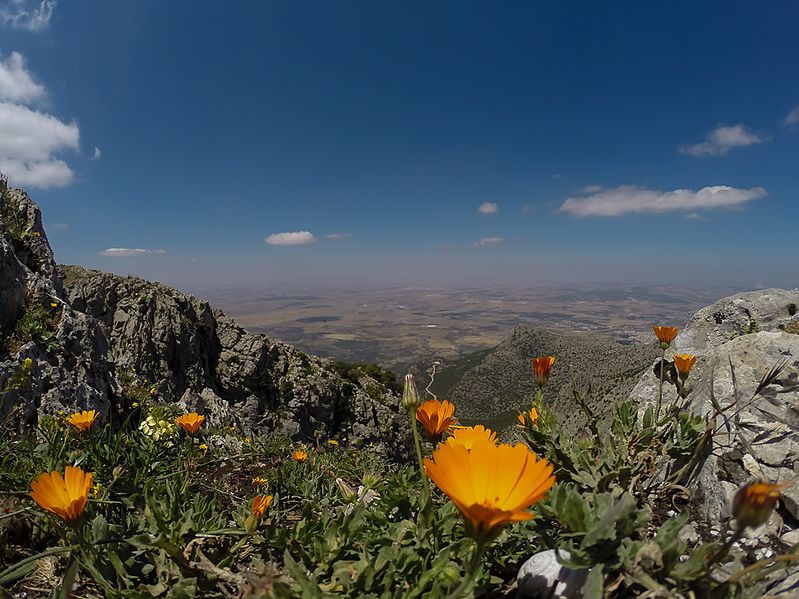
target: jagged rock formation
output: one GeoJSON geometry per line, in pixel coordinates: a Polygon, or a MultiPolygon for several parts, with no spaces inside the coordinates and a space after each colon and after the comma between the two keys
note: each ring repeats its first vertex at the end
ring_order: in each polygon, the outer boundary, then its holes
{"type": "MultiPolygon", "coordinates": [[[[719,522],[728,516],[732,498],[737,488],[751,478],[767,478],[772,481],[792,482],[796,477],[799,454],[799,336],[799,290],[771,289],[735,295],[721,300],[699,311],[679,334],[667,352],[667,360],[674,353],[687,353],[700,356],[688,379],[692,389],[685,408],[704,417],[716,432],[701,469],[691,485],[696,513],[703,522],[719,522]],[[777,364],[783,367],[772,383],[756,393],[763,377],[777,364]],[[715,415],[711,396],[725,409],[723,415],[715,415]]],[[[643,407],[655,404],[659,382],[652,369],[648,369],[631,393],[631,398],[643,407]]],[[[799,487],[795,484],[784,491],[784,516],[799,524],[799,487]]],[[[669,405],[677,400],[676,388],[668,383],[664,386],[663,405],[669,405]]],[[[774,535],[782,523],[779,513],[764,529],[774,535]]]]}
{"type": "Polygon", "coordinates": [[[510,336],[494,348],[469,355],[445,367],[436,377],[432,390],[441,396],[451,399],[457,406],[458,416],[462,419],[496,419],[492,423],[496,428],[515,422],[518,410],[529,406],[537,388],[529,359],[536,356],[553,355],[557,357],[544,398],[552,407],[567,430],[576,430],[588,420],[573,399],[572,378],[584,389],[587,384],[591,384],[589,404],[602,419],[609,416],[618,400],[626,397],[644,369],[648,367],[655,355],[654,343],[647,345],[623,345],[604,337],[555,334],[524,325],[516,327],[510,336]]]}
{"type": "Polygon", "coordinates": [[[36,206],[23,191],[3,188],[0,239],[0,392],[4,391],[27,357],[33,361],[30,379],[22,389],[7,390],[0,405],[0,420],[12,410],[18,420],[33,423],[40,414],[94,408],[112,422],[130,408],[123,382],[131,376],[152,383],[152,394],[161,400],[204,411],[212,424],[234,423],[255,430],[281,432],[298,439],[337,438],[344,442],[373,445],[396,457],[408,456],[409,439],[406,415],[399,405],[398,393],[358,368],[336,369],[331,361],[304,354],[291,346],[247,331],[205,302],[160,284],[71,266],[57,268],[36,206]]]}

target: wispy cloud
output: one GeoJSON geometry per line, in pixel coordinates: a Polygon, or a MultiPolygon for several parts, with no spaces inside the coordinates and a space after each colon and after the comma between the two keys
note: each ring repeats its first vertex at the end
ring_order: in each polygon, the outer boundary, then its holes
{"type": "Polygon", "coordinates": [[[504,242],[504,238],[496,236],[489,237],[483,238],[473,244],[476,247],[480,247],[482,246],[496,244],[504,242]]]}
{"type": "Polygon", "coordinates": [[[701,210],[720,208],[730,208],[740,206],[747,202],[768,195],[763,187],[744,189],[721,185],[705,187],[698,190],[681,189],[665,192],[634,186],[621,186],[583,197],[570,197],[561,205],[560,210],[579,217],[596,216],[617,216],[630,213],[660,213],[672,211],[694,212],[701,210]]]}
{"type": "Polygon", "coordinates": [[[685,145],[678,149],[681,153],[693,156],[720,155],[724,155],[732,149],[739,147],[744,147],[765,142],[764,138],[748,129],[742,125],[736,125],[732,126],[719,126],[709,134],[705,141],[700,143],[685,145]]]}
{"type": "Polygon", "coordinates": [[[22,29],[33,32],[44,30],[49,26],[53,13],[54,9],[57,4],[56,0],[9,0],[0,7],[0,25],[7,25],[18,29],[22,29]]]}
{"type": "Polygon", "coordinates": [[[57,154],[64,151],[78,151],[80,133],[78,124],[74,122],[67,123],[55,116],[35,109],[30,106],[46,97],[46,89],[36,81],[28,70],[23,56],[16,51],[4,59],[0,57],[0,153],[0,169],[13,184],[44,188],[67,186],[74,178],[73,170],[57,154]]]}
{"type": "Polygon", "coordinates": [[[284,232],[271,234],[265,238],[265,243],[269,245],[285,246],[309,244],[318,241],[310,231],[298,231],[296,232],[284,232]]]}
{"type": "Polygon", "coordinates": [[[596,193],[604,189],[604,186],[600,185],[589,185],[582,188],[581,191],[585,193],[596,193]]]}
{"type": "Polygon", "coordinates": [[[98,253],[102,256],[115,257],[127,257],[136,256],[155,255],[166,254],[167,252],[162,249],[127,248],[108,248],[98,253]]]}
{"type": "Polygon", "coordinates": [[[101,159],[102,153],[99,147],[95,146],[93,154],[91,158],[93,160],[97,160],[101,159]]]}
{"type": "Polygon", "coordinates": [[[337,240],[345,239],[350,238],[352,237],[352,233],[332,233],[324,236],[326,239],[337,240]]]}
{"type": "Polygon", "coordinates": [[[691,212],[693,213],[688,213],[683,216],[687,219],[694,220],[706,221],[710,219],[696,212],[691,212]]]}
{"type": "Polygon", "coordinates": [[[783,121],[784,124],[792,128],[799,125],[799,104],[787,114],[783,121]]]}
{"type": "Polygon", "coordinates": [[[479,213],[486,214],[494,214],[498,212],[499,208],[498,203],[494,202],[483,202],[477,209],[479,213]]]}

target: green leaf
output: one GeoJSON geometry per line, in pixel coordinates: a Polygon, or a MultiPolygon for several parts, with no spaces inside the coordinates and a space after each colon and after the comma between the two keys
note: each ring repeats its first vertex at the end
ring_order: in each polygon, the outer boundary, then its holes
{"type": "Polygon", "coordinates": [[[603,564],[596,564],[589,572],[581,591],[583,599],[602,599],[603,595],[604,581],[603,568],[603,564]]]}

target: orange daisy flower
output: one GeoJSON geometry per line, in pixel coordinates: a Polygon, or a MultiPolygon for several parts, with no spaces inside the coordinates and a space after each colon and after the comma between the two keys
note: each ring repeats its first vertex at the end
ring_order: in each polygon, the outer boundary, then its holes
{"type": "Polygon", "coordinates": [[[459,444],[447,442],[440,445],[433,453],[432,459],[424,459],[426,471],[435,484],[450,498],[463,514],[468,532],[475,538],[488,538],[508,523],[528,520],[534,516],[526,509],[542,498],[555,482],[552,465],[545,459],[540,459],[524,444],[515,445],[483,443],[475,445],[471,451],[459,444]]]}
{"type": "Polygon", "coordinates": [[[526,427],[528,421],[531,427],[536,425],[538,419],[538,415],[537,411],[535,407],[530,407],[532,408],[528,411],[523,412],[517,415],[517,418],[519,422],[518,426],[522,428],[526,427]]]}
{"type": "Polygon", "coordinates": [[[674,364],[680,376],[684,380],[688,376],[691,370],[697,361],[698,357],[688,354],[675,354],[673,357],[674,364]]]}
{"type": "Polygon", "coordinates": [[[36,480],[31,483],[32,492],[29,494],[40,507],[55,514],[67,523],[77,520],[83,513],[93,481],[93,474],[85,472],[78,467],[66,466],[63,479],[59,472],[55,471],[40,474],[36,480]]]}
{"type": "Polygon", "coordinates": [[[192,436],[196,434],[204,421],[205,417],[194,412],[182,415],[176,418],[176,423],[187,433],[192,436]]]}
{"type": "Polygon", "coordinates": [[[452,431],[452,435],[447,439],[446,443],[458,444],[470,451],[476,446],[483,443],[496,444],[496,433],[490,429],[485,428],[483,425],[477,425],[473,427],[459,427],[452,431]]]}
{"type": "Polygon", "coordinates": [[[97,415],[96,409],[89,411],[85,411],[73,413],[67,418],[67,422],[74,426],[80,431],[85,432],[91,429],[96,419],[97,415]]]}
{"type": "Polygon", "coordinates": [[[301,450],[297,450],[293,452],[293,456],[295,460],[299,462],[303,462],[307,460],[308,456],[308,452],[301,450]]]}
{"type": "Polygon", "coordinates": [[[536,384],[542,387],[547,384],[551,369],[555,360],[555,356],[546,356],[544,357],[536,357],[531,359],[533,369],[535,376],[536,384]]]}
{"type": "Polygon", "coordinates": [[[452,417],[455,407],[453,404],[446,400],[442,402],[435,399],[424,402],[417,410],[416,419],[422,424],[431,440],[435,443],[440,442],[444,432],[450,429],[452,425],[456,424],[457,420],[452,417]]]}
{"type": "Polygon", "coordinates": [[[667,349],[678,333],[679,329],[675,327],[663,326],[653,326],[653,329],[660,344],[662,349],[667,349]]]}
{"type": "Polygon", "coordinates": [[[774,510],[781,495],[781,491],[790,485],[784,484],[772,484],[765,480],[756,480],[745,485],[737,491],[733,501],[733,516],[740,525],[754,527],[760,526],[768,520],[774,510]]]}
{"type": "Polygon", "coordinates": [[[253,498],[251,505],[251,512],[253,516],[259,519],[263,517],[264,513],[271,503],[273,499],[272,495],[264,496],[266,495],[260,495],[253,498]]]}

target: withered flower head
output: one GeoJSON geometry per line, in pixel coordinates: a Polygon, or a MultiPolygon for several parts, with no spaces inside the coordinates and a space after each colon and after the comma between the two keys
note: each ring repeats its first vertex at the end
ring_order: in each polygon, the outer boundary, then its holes
{"type": "Polygon", "coordinates": [[[780,497],[781,491],[789,485],[783,484],[773,484],[765,480],[756,480],[745,485],[737,491],[733,501],[733,515],[740,526],[758,527],[768,520],[775,508],[780,497]]]}

